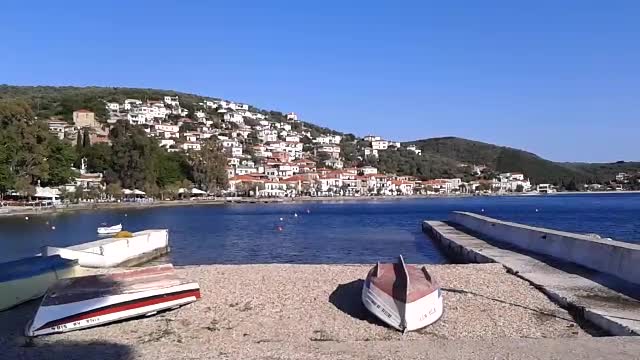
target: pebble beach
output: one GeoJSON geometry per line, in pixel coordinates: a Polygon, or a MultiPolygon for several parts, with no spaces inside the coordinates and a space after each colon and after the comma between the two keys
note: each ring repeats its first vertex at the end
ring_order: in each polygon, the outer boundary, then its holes
{"type": "Polygon", "coordinates": [[[427,344],[439,344],[441,348],[474,346],[479,350],[492,344],[499,347],[519,343],[523,346],[534,340],[580,342],[591,339],[593,333],[577,324],[571,316],[526,282],[507,273],[500,264],[479,264],[475,265],[426,265],[444,289],[445,313],[438,322],[424,329],[404,335],[384,325],[367,312],[360,300],[361,288],[370,265],[216,265],[179,267],[180,276],[199,281],[202,297],[198,302],[154,316],[73,332],[30,339],[22,337],[23,328],[38,305],[36,300],[0,314],[0,347],[5,350],[0,357],[27,359],[62,359],[87,358],[87,353],[99,352],[101,359],[132,359],[279,358],[356,358],[372,356],[379,358],[392,357],[399,352],[424,351],[427,344]]]}

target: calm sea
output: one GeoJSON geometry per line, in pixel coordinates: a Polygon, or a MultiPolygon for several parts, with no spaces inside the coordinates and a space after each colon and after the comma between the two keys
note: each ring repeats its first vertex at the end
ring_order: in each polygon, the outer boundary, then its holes
{"type": "Polygon", "coordinates": [[[126,230],[134,231],[151,228],[169,228],[172,252],[167,260],[179,265],[197,264],[276,263],[372,263],[391,259],[401,253],[412,263],[439,263],[447,262],[428,237],[421,232],[421,222],[426,219],[445,219],[450,211],[457,210],[480,212],[496,218],[580,233],[595,233],[621,241],[640,242],[640,194],[618,194],[452,198],[289,204],[247,204],[152,208],[140,210],[105,210],[44,216],[32,216],[28,221],[23,218],[0,218],[0,262],[36,254],[43,245],[67,246],[97,239],[96,228],[103,222],[113,224],[122,223],[126,230]]]}

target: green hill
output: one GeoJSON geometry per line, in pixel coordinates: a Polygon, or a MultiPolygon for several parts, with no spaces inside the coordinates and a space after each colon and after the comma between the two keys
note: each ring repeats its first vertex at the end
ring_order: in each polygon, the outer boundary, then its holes
{"type": "Polygon", "coordinates": [[[614,179],[616,174],[620,172],[630,172],[634,173],[640,171],[640,163],[623,163],[604,164],[582,163],[560,163],[547,160],[529,152],[512,148],[454,137],[443,137],[406,142],[405,145],[413,145],[422,150],[423,155],[435,154],[465,164],[484,165],[496,172],[522,172],[529,176],[534,183],[541,183],[568,184],[572,181],[579,184],[608,181],[614,179]]]}

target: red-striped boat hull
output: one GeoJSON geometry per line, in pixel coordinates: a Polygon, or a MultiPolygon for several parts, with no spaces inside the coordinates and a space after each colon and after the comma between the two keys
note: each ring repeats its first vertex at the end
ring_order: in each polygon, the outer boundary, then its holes
{"type": "Polygon", "coordinates": [[[25,330],[27,336],[36,336],[82,329],[145,315],[152,315],[158,312],[179,307],[195,301],[200,298],[199,284],[179,278],[170,264],[111,274],[88,276],[60,281],[47,292],[34,318],[25,330]]]}

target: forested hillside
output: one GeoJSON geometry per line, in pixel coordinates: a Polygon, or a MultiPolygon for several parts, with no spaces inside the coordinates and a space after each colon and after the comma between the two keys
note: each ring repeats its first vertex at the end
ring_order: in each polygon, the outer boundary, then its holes
{"type": "MultiPolygon", "coordinates": [[[[526,151],[454,137],[433,138],[403,143],[401,148],[392,148],[380,151],[377,158],[364,156],[364,148],[372,145],[352,134],[344,134],[337,130],[325,128],[309,122],[301,121],[292,124],[295,131],[310,131],[310,138],[302,138],[306,151],[313,149],[312,138],[328,134],[338,134],[343,136],[340,146],[342,158],[346,166],[373,165],[382,172],[403,175],[410,175],[425,179],[458,177],[471,179],[471,165],[483,165],[487,167],[486,176],[490,177],[499,172],[523,172],[534,183],[551,183],[570,188],[580,184],[612,181],[619,172],[638,174],[640,163],[591,164],[587,163],[560,163],[547,160],[526,151]],[[405,148],[414,144],[423,154],[417,154],[405,148]]],[[[108,116],[104,101],[121,103],[128,98],[144,100],[160,100],[165,96],[179,96],[181,106],[189,111],[188,117],[195,119],[194,112],[203,100],[216,100],[216,98],[167,90],[130,88],[96,87],[9,86],[0,84],[0,99],[4,104],[4,113],[5,128],[1,129],[3,141],[11,143],[15,126],[25,123],[32,124],[40,136],[44,136],[44,125],[31,120],[12,122],[5,120],[21,111],[28,113],[22,119],[45,120],[57,117],[71,122],[73,110],[86,109],[93,111],[99,121],[106,121],[108,116]]],[[[249,104],[249,110],[263,114],[270,122],[286,123],[286,115],[279,111],[259,109],[249,104]]],[[[110,166],[115,166],[119,161],[117,153],[120,142],[116,139],[110,155],[110,166]]],[[[164,181],[153,179],[152,173],[146,173],[152,181],[146,181],[146,187],[165,186],[164,181]]],[[[128,144],[123,136],[122,146],[138,146],[145,149],[141,135],[131,137],[140,143],[128,144]]],[[[46,184],[56,177],[40,177],[33,174],[32,178],[43,180],[46,184]]],[[[184,161],[176,155],[170,157],[180,163],[179,167],[184,170],[184,161]]],[[[193,175],[185,171],[179,177],[195,180],[193,175]]],[[[124,185],[137,175],[130,177],[120,174],[124,185]]],[[[4,152],[0,161],[7,161],[8,154],[4,152]]],[[[107,150],[101,144],[97,149],[102,152],[107,150]]],[[[85,156],[74,150],[74,157],[85,156]]],[[[55,146],[56,140],[46,140],[55,146]]],[[[128,129],[133,134],[137,133],[134,129],[128,129]]],[[[106,176],[112,172],[105,171],[106,176]]],[[[143,185],[136,182],[136,186],[143,185]]]]}
{"type": "Polygon", "coordinates": [[[640,171],[640,163],[624,163],[624,162],[608,164],[582,163],[560,163],[547,160],[526,151],[454,137],[444,137],[413,141],[406,144],[412,144],[422,150],[423,155],[434,154],[458,162],[468,164],[484,165],[497,172],[522,172],[531,178],[534,183],[548,183],[568,185],[571,181],[575,184],[584,184],[609,181],[615,179],[615,175],[621,172],[635,173],[640,171]]]}

